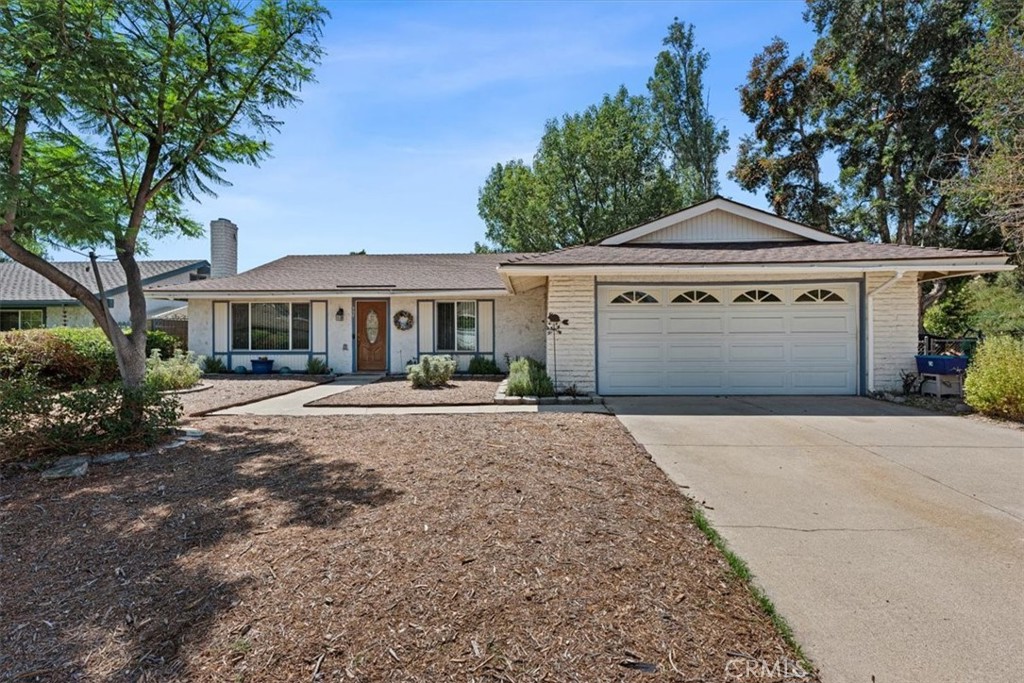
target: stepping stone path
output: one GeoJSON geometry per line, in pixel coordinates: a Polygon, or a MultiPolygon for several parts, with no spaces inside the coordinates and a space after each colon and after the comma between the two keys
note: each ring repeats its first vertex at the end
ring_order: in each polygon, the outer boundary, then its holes
{"type": "Polygon", "coordinates": [[[84,476],[87,472],[90,464],[99,465],[107,465],[126,461],[130,458],[146,458],[179,447],[202,438],[206,434],[202,430],[187,428],[178,430],[179,438],[166,444],[147,451],[131,453],[124,451],[113,452],[95,456],[82,455],[70,456],[63,456],[57,459],[52,466],[41,473],[43,479],[75,478],[84,476]]]}

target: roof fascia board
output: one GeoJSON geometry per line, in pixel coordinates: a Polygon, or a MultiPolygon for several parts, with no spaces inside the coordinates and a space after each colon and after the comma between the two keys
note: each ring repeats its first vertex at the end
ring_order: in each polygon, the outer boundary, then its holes
{"type": "Polygon", "coordinates": [[[624,244],[675,224],[683,222],[715,210],[719,210],[793,234],[818,242],[848,242],[843,238],[801,225],[780,217],[769,214],[719,197],[700,204],[604,239],[599,244],[605,246],[611,246],[624,244]]]}
{"type": "MultiPolygon", "coordinates": [[[[205,260],[198,260],[194,262],[169,271],[145,278],[141,280],[141,285],[145,287],[161,280],[191,271],[204,266],[210,266],[209,262],[205,260]]],[[[127,285],[121,285],[105,291],[107,296],[114,296],[126,292],[128,288],[127,285]]]]}
{"type": "Polygon", "coordinates": [[[894,261],[884,263],[872,262],[868,263],[848,262],[793,265],[789,264],[722,265],[657,265],[635,266],[608,265],[600,266],[589,265],[571,266],[505,266],[509,275],[562,275],[566,274],[577,275],[606,274],[610,273],[625,274],[663,273],[668,272],[691,273],[695,272],[736,273],[754,273],[777,272],[810,273],[826,271],[875,272],[887,272],[897,270],[965,272],[979,271],[988,272],[1011,271],[1015,266],[999,262],[977,262],[894,261]]]}
{"type": "Polygon", "coordinates": [[[506,289],[490,289],[462,290],[340,290],[280,291],[170,290],[163,289],[146,291],[147,296],[152,298],[174,300],[197,299],[243,299],[247,300],[264,299],[353,298],[396,298],[400,297],[471,298],[505,296],[510,294],[506,289]]]}

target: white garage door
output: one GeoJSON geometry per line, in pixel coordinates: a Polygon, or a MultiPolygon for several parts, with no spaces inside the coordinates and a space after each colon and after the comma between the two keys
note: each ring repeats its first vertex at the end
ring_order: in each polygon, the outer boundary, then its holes
{"type": "Polygon", "coordinates": [[[857,287],[851,284],[806,283],[799,285],[684,286],[603,285],[598,288],[598,392],[610,395],[681,394],[855,394],[857,390],[857,287]]]}

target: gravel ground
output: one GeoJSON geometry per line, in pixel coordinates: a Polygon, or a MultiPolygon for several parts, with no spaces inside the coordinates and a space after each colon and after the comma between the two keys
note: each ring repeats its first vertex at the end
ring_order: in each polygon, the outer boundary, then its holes
{"type": "Polygon", "coordinates": [[[391,406],[476,405],[492,403],[500,380],[487,380],[455,378],[445,386],[428,389],[415,389],[405,377],[384,378],[385,379],[311,402],[305,405],[312,407],[343,406],[391,406]]]}
{"type": "Polygon", "coordinates": [[[748,660],[776,664],[793,656],[743,584],[731,576],[724,559],[695,527],[686,501],[612,416],[568,413],[473,416],[213,417],[192,421],[209,432],[203,439],[160,456],[92,469],[84,479],[46,482],[28,474],[0,484],[0,680],[208,681],[721,681],[748,660]]]}
{"type": "Polygon", "coordinates": [[[204,376],[200,382],[212,386],[208,390],[179,394],[186,416],[190,416],[235,406],[284,394],[333,380],[333,376],[289,375],[220,375],[218,376],[204,376]]]}

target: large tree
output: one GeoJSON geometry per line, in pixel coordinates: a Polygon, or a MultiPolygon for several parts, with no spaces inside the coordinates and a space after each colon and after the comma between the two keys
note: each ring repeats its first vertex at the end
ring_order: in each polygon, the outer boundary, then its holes
{"type": "Polygon", "coordinates": [[[252,5],[225,0],[10,0],[0,6],[0,202],[0,251],[51,281],[83,304],[112,342],[124,384],[134,390],[144,379],[146,309],[137,257],[145,248],[145,239],[166,235],[198,235],[202,228],[184,212],[183,202],[226,182],[221,175],[228,163],[257,164],[270,153],[268,138],[281,125],[272,112],[298,103],[296,92],[311,79],[320,54],[319,39],[326,12],[315,0],[263,0],[252,5]],[[40,245],[110,251],[125,271],[130,312],[130,332],[122,331],[95,290],[103,284],[75,281],[36,254],[40,245]]]}
{"type": "Polygon", "coordinates": [[[663,41],[665,48],[657,57],[653,76],[648,80],[651,108],[654,114],[661,143],[671,160],[671,169],[681,187],[683,203],[692,204],[711,198],[719,192],[717,161],[719,156],[728,150],[728,131],[723,127],[719,127],[709,111],[703,78],[709,59],[708,51],[696,47],[693,26],[676,20],[669,27],[668,34],[663,41]]]}
{"type": "Polygon", "coordinates": [[[502,251],[543,251],[591,241],[681,207],[680,190],[663,162],[651,112],[644,98],[630,95],[623,86],[615,96],[605,96],[601,103],[581,112],[548,122],[531,166],[518,160],[494,166],[480,193],[479,212],[486,223],[486,239],[502,251]]]}
{"type": "Polygon", "coordinates": [[[815,66],[802,54],[790,60],[787,43],[776,37],[751,63],[747,83],[740,88],[741,110],[754,125],[754,132],[741,138],[736,165],[730,174],[743,188],[752,191],[764,190],[774,211],[791,219],[829,230],[838,200],[833,184],[824,179],[822,157],[829,140],[823,125],[824,105],[831,93],[831,84],[824,69],[815,66]]]}
{"type": "Polygon", "coordinates": [[[1024,12],[1019,3],[1005,0],[994,0],[984,8],[988,28],[986,41],[974,48],[960,66],[961,79],[957,86],[962,100],[969,108],[985,143],[968,148],[969,172],[949,184],[953,197],[975,207],[1003,231],[1006,247],[1019,253],[1024,251],[1024,12]]]}
{"type": "Polygon", "coordinates": [[[708,110],[703,81],[709,55],[694,44],[693,28],[677,20],[671,25],[648,86],[650,97],[630,95],[625,86],[584,111],[548,121],[531,164],[518,159],[494,166],[480,191],[478,207],[488,243],[475,245],[478,251],[543,251],[589,242],[713,196],[718,190],[717,159],[727,149],[728,133],[716,125],[708,110]]]}
{"type": "MultiPolygon", "coordinates": [[[[858,239],[925,245],[982,244],[988,237],[974,217],[953,212],[943,190],[945,182],[963,173],[962,147],[979,143],[979,132],[958,96],[955,65],[984,39],[976,0],[809,0],[806,16],[818,34],[811,63],[780,61],[778,75],[762,83],[758,66],[785,54],[785,46],[775,43],[756,59],[744,91],[755,95],[760,89],[782,107],[753,107],[747,112],[756,128],[733,174],[747,187],[765,190],[770,197],[790,195],[789,186],[805,187],[815,177],[813,156],[833,152],[839,167],[837,184],[841,200],[829,227],[858,239]],[[774,133],[787,126],[786,119],[797,120],[806,127],[795,145],[772,148],[774,133]],[[750,162],[763,164],[779,173],[751,173],[750,162]],[[795,151],[801,163],[791,164],[795,151]],[[784,90],[796,86],[793,95],[784,90]],[[796,66],[795,79],[788,76],[796,66]]],[[[787,210],[786,201],[775,205],[778,210],[787,210]]]]}

